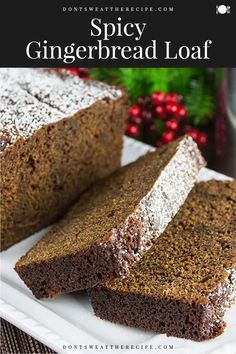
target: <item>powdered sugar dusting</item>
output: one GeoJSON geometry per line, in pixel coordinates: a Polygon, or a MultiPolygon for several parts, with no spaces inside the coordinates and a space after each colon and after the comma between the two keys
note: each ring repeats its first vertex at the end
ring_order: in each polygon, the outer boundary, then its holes
{"type": "MultiPolygon", "coordinates": [[[[87,80],[83,80],[76,76],[74,76],[65,71],[59,73],[54,70],[40,69],[12,68],[0,68],[0,131],[10,133],[10,138],[7,142],[7,145],[12,144],[18,136],[24,137],[28,137],[35,131],[43,126],[57,121],[63,118],[74,115],[79,110],[89,107],[98,100],[109,99],[114,99],[122,95],[121,90],[113,88],[107,85],[87,80]]],[[[3,144],[4,148],[7,146],[3,144]]]]}
{"type": "Polygon", "coordinates": [[[218,324],[224,323],[223,318],[226,309],[230,307],[236,300],[236,268],[232,268],[230,269],[225,269],[228,275],[227,279],[223,282],[215,289],[208,295],[209,302],[205,306],[206,311],[205,314],[211,318],[211,322],[207,325],[213,327],[218,324]]]}
{"type": "Polygon", "coordinates": [[[6,83],[2,83],[0,91],[0,130],[10,132],[10,139],[9,144],[12,144],[16,140],[18,136],[26,137],[31,135],[35,130],[45,125],[63,118],[63,114],[58,109],[54,109],[43,103],[38,101],[38,100],[21,89],[17,84],[11,87],[6,83]]]}
{"type": "Polygon", "coordinates": [[[228,291],[228,295],[226,303],[226,306],[229,307],[234,303],[236,302],[236,268],[232,268],[230,269],[226,269],[226,271],[228,274],[227,285],[228,291]]]}
{"type": "Polygon", "coordinates": [[[135,211],[128,219],[122,228],[114,231],[113,239],[116,240],[116,257],[120,264],[120,275],[125,275],[129,274],[129,267],[134,261],[138,261],[141,257],[143,253],[151,247],[154,239],[160,236],[186,199],[195,182],[199,171],[205,164],[205,162],[200,153],[195,142],[190,137],[186,137],[180,142],[175,154],[163,170],[153,186],[152,190],[144,197],[135,211]],[[138,238],[138,249],[134,250],[130,248],[130,243],[137,243],[138,238]],[[127,233],[129,236],[129,242],[127,245],[127,233]]]}
{"type": "Polygon", "coordinates": [[[169,222],[170,222],[186,199],[194,184],[200,168],[204,166],[205,163],[199,152],[195,142],[194,143],[190,137],[185,137],[180,143],[176,153],[167,166],[161,173],[152,190],[146,198],[144,198],[140,204],[140,213],[143,215],[142,220],[142,224],[145,231],[145,238],[149,240],[158,236],[162,233],[169,222]]]}

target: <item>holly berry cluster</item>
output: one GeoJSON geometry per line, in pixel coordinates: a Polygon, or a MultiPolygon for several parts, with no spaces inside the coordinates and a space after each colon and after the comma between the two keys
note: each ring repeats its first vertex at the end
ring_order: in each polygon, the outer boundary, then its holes
{"type": "Polygon", "coordinates": [[[141,96],[137,98],[137,104],[130,107],[129,110],[129,119],[126,131],[126,135],[136,138],[151,144],[157,147],[159,147],[174,140],[179,136],[186,134],[192,137],[197,143],[200,148],[207,144],[208,139],[206,134],[191,126],[187,117],[188,114],[187,109],[183,104],[183,97],[176,93],[171,93],[155,92],[149,96],[141,96]]]}
{"type": "Polygon", "coordinates": [[[88,79],[90,78],[89,73],[89,69],[87,68],[66,68],[74,75],[80,76],[79,77],[84,79],[88,79]]]}

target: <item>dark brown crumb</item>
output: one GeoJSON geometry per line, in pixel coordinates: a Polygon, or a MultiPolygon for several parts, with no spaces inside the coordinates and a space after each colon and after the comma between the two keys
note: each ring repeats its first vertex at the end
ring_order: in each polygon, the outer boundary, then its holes
{"type": "Polygon", "coordinates": [[[205,164],[195,144],[190,138],[186,137],[155,152],[147,154],[134,163],[122,168],[111,176],[96,184],[85,194],[80,199],[64,218],[23,257],[16,263],[16,270],[20,276],[37,297],[50,297],[63,293],[83,289],[94,286],[107,279],[127,274],[132,263],[140,259],[143,253],[152,245],[153,237],[157,237],[162,232],[184,201],[193,185],[199,169],[205,164]],[[178,181],[179,187],[177,192],[175,186],[178,181]]]}
{"type": "Polygon", "coordinates": [[[199,183],[191,192],[184,205],[151,249],[145,255],[140,263],[132,268],[131,273],[128,277],[107,282],[103,285],[90,291],[95,314],[101,318],[127,325],[152,330],[170,335],[197,340],[209,339],[222,333],[225,324],[222,318],[225,310],[235,298],[236,291],[236,181],[213,181],[199,183]]]}
{"type": "MultiPolygon", "coordinates": [[[[120,162],[123,140],[124,127],[127,116],[127,96],[118,89],[121,94],[113,99],[106,98],[100,99],[86,108],[76,110],[72,116],[58,112],[61,119],[53,123],[43,125],[44,111],[46,106],[48,111],[56,115],[58,111],[51,107],[35,94],[31,93],[19,87],[16,91],[22,91],[21,97],[36,103],[22,103],[13,101],[18,97],[4,96],[4,91],[1,86],[0,93],[0,99],[6,99],[5,111],[0,109],[1,125],[8,127],[0,133],[1,185],[1,250],[5,250],[12,245],[42,228],[58,220],[81,194],[85,190],[95,181],[110,174],[120,167],[120,162]],[[18,114],[9,116],[8,110],[12,107],[13,114],[17,106],[18,114]],[[31,132],[28,126],[32,126],[33,133],[31,132]],[[29,113],[22,115],[25,111],[29,113]],[[34,130],[37,126],[41,127],[34,130]]],[[[87,84],[87,95],[95,86],[101,84],[92,82],[87,84]]],[[[44,78],[42,74],[42,84],[37,83],[42,90],[41,94],[45,94],[44,78]]],[[[101,91],[109,92],[113,88],[101,85],[101,91]]],[[[24,81],[24,71],[18,80],[24,81]]],[[[2,83],[0,74],[0,87],[2,83]]],[[[11,84],[14,89],[16,84],[11,84]]],[[[34,83],[29,81],[29,85],[34,83]]],[[[60,94],[59,89],[56,94],[60,94]]],[[[73,102],[75,107],[77,102],[73,102]]]]}

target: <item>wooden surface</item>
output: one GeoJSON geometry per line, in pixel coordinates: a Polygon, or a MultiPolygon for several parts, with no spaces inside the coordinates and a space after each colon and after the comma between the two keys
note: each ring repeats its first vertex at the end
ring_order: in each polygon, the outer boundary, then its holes
{"type": "Polygon", "coordinates": [[[0,342],[1,344],[1,354],[28,354],[32,353],[43,354],[45,353],[50,354],[54,354],[55,352],[25,333],[1,318],[0,342]]]}

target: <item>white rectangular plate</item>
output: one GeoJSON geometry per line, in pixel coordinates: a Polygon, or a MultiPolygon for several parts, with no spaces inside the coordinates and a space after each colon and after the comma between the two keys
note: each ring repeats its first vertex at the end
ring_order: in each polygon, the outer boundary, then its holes
{"type": "MultiPolygon", "coordinates": [[[[13,268],[17,260],[39,239],[46,233],[47,228],[8,249],[1,253],[1,283],[0,316],[59,353],[105,353],[109,354],[113,352],[117,354],[123,353],[130,354],[164,353],[183,354],[236,354],[236,305],[228,310],[225,316],[228,325],[223,335],[211,340],[200,343],[166,336],[113,324],[95,317],[87,296],[86,292],[77,293],[61,296],[55,299],[40,301],[34,298],[30,291],[19,278],[13,268]],[[125,349],[105,348],[105,344],[109,346],[115,344],[132,345],[137,346],[134,350],[130,347],[125,349]],[[97,349],[90,349],[85,346],[98,345],[97,349]],[[144,345],[153,346],[153,349],[145,348],[144,345]]],[[[122,161],[123,165],[129,163],[148,151],[151,147],[125,137],[122,161]]],[[[228,179],[227,177],[208,169],[203,169],[199,176],[199,180],[218,179],[228,179]]]]}

